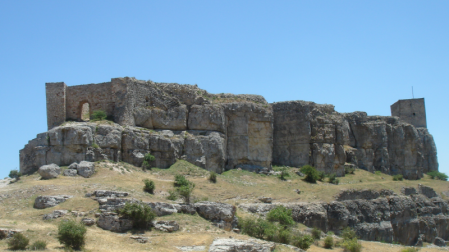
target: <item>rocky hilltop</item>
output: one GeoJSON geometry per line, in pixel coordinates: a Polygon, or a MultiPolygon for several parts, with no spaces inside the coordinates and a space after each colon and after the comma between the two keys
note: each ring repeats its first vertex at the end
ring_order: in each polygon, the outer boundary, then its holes
{"type": "Polygon", "coordinates": [[[292,101],[269,104],[261,95],[210,94],[194,85],[183,85],[172,83],[155,83],[151,81],[142,81],[127,77],[111,79],[111,82],[67,87],[64,83],[47,83],[47,112],[49,131],[38,135],[20,151],[20,169],[22,173],[30,173],[47,164],[68,165],[74,162],[103,160],[124,161],[137,166],[141,166],[145,154],[150,153],[156,157],[150,166],[164,168],[171,166],[178,159],[183,159],[208,170],[218,172],[238,168],[255,171],[271,168],[272,164],[298,167],[308,164],[315,166],[318,170],[343,176],[345,165],[351,165],[373,172],[378,170],[388,174],[400,174],[409,179],[419,179],[427,172],[438,170],[437,154],[433,138],[425,127],[416,127],[396,117],[384,116],[368,116],[365,112],[343,113],[336,112],[333,105],[324,105],[302,101],[292,101]],[[114,122],[104,123],[82,122],[85,104],[89,105],[88,113],[103,109],[114,122]]]}

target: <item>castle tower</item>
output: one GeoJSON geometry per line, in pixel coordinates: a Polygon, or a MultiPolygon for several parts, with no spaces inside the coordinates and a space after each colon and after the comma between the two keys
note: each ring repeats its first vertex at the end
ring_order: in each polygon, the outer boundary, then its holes
{"type": "Polygon", "coordinates": [[[47,116],[47,120],[48,130],[52,129],[52,128],[61,124],[66,121],[66,91],[67,87],[64,82],[57,82],[55,83],[46,83],[46,96],[47,116]]]}
{"type": "Polygon", "coordinates": [[[392,105],[391,106],[391,115],[399,117],[400,119],[417,127],[422,127],[427,128],[426,119],[425,103],[424,98],[419,98],[417,99],[409,99],[399,100],[392,105]]]}

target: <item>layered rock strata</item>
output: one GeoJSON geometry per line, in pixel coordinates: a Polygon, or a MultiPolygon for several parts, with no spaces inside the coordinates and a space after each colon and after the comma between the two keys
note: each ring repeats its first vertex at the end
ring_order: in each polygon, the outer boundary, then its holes
{"type": "Polygon", "coordinates": [[[145,154],[150,152],[156,157],[151,166],[167,168],[178,159],[184,159],[205,169],[219,173],[230,169],[239,168],[255,171],[270,169],[272,164],[298,167],[309,164],[324,172],[344,176],[344,164],[355,166],[373,172],[378,170],[388,174],[402,174],[405,178],[414,179],[422,177],[424,173],[438,169],[435,144],[433,138],[425,128],[417,128],[395,117],[368,116],[363,111],[345,114],[336,112],[333,105],[321,105],[311,102],[293,101],[268,104],[262,96],[252,95],[211,94],[195,85],[181,85],[173,83],[155,83],[151,81],[143,81],[127,78],[113,78],[111,82],[67,87],[64,83],[47,83],[47,107],[49,131],[38,135],[36,139],[31,140],[20,153],[21,169],[22,173],[29,173],[46,164],[68,165],[73,162],[103,160],[123,161],[140,166],[145,154]],[[65,120],[84,121],[81,111],[87,102],[92,111],[102,109],[116,124],[64,123],[65,120]]]}
{"type": "MultiPolygon", "coordinates": [[[[438,197],[429,198],[422,194],[413,194],[409,196],[404,196],[392,195],[384,197],[380,196],[370,200],[361,199],[337,201],[333,201],[329,203],[301,203],[281,204],[292,210],[292,216],[295,221],[304,224],[309,227],[315,227],[320,229],[325,232],[332,231],[338,234],[346,227],[353,228],[361,239],[371,241],[398,242],[405,245],[416,245],[420,240],[431,243],[438,237],[449,241],[449,221],[448,202],[438,197]]],[[[255,203],[253,204],[240,204],[239,207],[249,212],[265,215],[279,204],[263,204],[255,203]]],[[[433,191],[430,187],[421,187],[433,191]]]]}

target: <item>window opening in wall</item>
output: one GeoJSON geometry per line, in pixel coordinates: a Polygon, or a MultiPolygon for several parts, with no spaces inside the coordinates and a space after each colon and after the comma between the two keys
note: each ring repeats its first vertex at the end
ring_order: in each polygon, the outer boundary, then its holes
{"type": "Polygon", "coordinates": [[[84,121],[89,121],[90,119],[90,108],[89,103],[85,102],[87,103],[84,103],[81,107],[81,120],[84,121]]]}

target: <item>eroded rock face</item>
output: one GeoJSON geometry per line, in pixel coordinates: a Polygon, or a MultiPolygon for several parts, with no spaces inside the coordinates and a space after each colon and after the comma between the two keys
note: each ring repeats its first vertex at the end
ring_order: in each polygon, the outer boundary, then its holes
{"type": "MultiPolygon", "coordinates": [[[[292,216],[295,221],[302,223],[309,227],[315,227],[320,228],[323,232],[332,231],[338,234],[346,227],[354,229],[359,237],[364,240],[392,242],[397,242],[407,245],[413,245],[425,242],[432,243],[436,237],[440,237],[445,240],[449,239],[449,230],[448,203],[439,197],[428,198],[423,194],[413,194],[410,196],[404,196],[390,195],[369,200],[361,199],[335,201],[328,203],[301,203],[281,204],[292,211],[292,216]]],[[[239,207],[244,210],[253,213],[265,215],[271,210],[280,204],[268,204],[254,203],[252,204],[240,204],[239,207]]]]}
{"type": "Polygon", "coordinates": [[[223,203],[203,201],[204,202],[200,202],[193,204],[198,214],[205,219],[217,223],[221,224],[225,230],[231,230],[237,223],[235,214],[236,210],[235,206],[223,203]]]}
{"type": "Polygon", "coordinates": [[[61,173],[61,169],[58,165],[54,164],[49,164],[51,165],[44,165],[40,167],[38,171],[39,175],[41,175],[42,179],[50,179],[55,178],[61,173]]]}
{"type": "Polygon", "coordinates": [[[133,225],[133,222],[129,219],[121,217],[119,217],[116,213],[110,212],[107,212],[100,214],[98,221],[97,219],[97,224],[100,228],[114,232],[125,232],[132,229],[133,225]]]}
{"type": "Polygon", "coordinates": [[[175,221],[154,221],[152,224],[154,228],[160,231],[167,232],[173,232],[179,230],[179,224],[175,221]]]}
{"type": "Polygon", "coordinates": [[[91,177],[95,172],[95,163],[91,162],[83,161],[79,163],[77,169],[77,173],[81,176],[87,178],[91,177]]]}
{"type": "Polygon", "coordinates": [[[34,208],[41,209],[43,209],[55,206],[61,203],[66,201],[68,199],[73,197],[74,196],[64,195],[58,195],[56,196],[39,196],[35,199],[34,208]]]}

